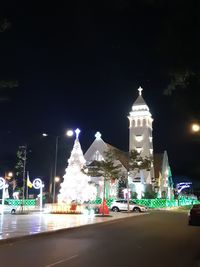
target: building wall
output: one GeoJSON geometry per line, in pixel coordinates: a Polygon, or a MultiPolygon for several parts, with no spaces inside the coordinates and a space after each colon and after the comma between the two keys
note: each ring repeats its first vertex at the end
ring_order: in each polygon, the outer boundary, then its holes
{"type": "MultiPolygon", "coordinates": [[[[128,117],[129,121],[129,151],[136,150],[140,153],[142,157],[153,157],[153,136],[152,138],[153,124],[152,126],[153,121],[152,116],[147,105],[144,100],[141,93],[142,89],[143,88],[139,88],[139,96],[133,104],[132,109],[130,112],[128,117]]],[[[152,186],[150,186],[154,177],[154,173],[153,162],[152,165],[151,171],[141,170],[139,174],[131,175],[132,186],[133,190],[135,187],[137,192],[140,196],[147,190],[152,190],[152,186]]]]}

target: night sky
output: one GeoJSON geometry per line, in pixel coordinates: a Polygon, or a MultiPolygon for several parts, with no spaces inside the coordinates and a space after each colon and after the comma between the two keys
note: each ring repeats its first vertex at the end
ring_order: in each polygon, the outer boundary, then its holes
{"type": "Polygon", "coordinates": [[[150,109],[154,119],[153,128],[154,152],[158,153],[167,150],[173,175],[183,175],[197,180],[200,174],[199,161],[200,141],[189,132],[189,123],[194,120],[200,118],[200,111],[198,107],[199,87],[195,83],[191,88],[188,84],[184,93],[178,87],[170,96],[166,96],[164,92],[172,82],[172,74],[187,68],[195,73],[193,77],[199,73],[200,52],[199,2],[195,1],[159,1],[148,0],[140,1],[118,0],[114,1],[66,1],[65,5],[58,2],[49,3],[44,6],[33,1],[7,1],[0,7],[0,19],[4,24],[5,18],[9,23],[0,33],[0,81],[17,81],[18,86],[11,88],[0,88],[0,149],[0,174],[9,169],[14,169],[17,146],[27,144],[28,148],[28,158],[27,169],[30,173],[30,177],[41,177],[48,181],[53,165],[55,146],[55,136],[60,135],[58,155],[58,174],[62,176],[75,138],[69,139],[63,136],[66,128],[81,128],[80,140],[84,153],[93,141],[96,131],[101,131],[103,140],[123,150],[128,151],[128,121],[127,117],[138,94],[137,87],[143,86],[143,96],[150,109]],[[47,132],[53,136],[45,139],[41,137],[41,132],[47,132]]]}

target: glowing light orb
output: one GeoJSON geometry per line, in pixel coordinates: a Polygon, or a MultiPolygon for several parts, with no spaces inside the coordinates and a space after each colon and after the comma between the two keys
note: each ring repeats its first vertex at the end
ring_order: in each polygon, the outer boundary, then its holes
{"type": "Polygon", "coordinates": [[[192,131],[194,132],[196,132],[200,131],[200,125],[198,124],[192,124],[192,131]]]}

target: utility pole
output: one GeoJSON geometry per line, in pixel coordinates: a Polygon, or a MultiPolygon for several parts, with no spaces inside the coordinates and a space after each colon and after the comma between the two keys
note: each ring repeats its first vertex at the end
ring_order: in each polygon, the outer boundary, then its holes
{"type": "Polygon", "coordinates": [[[22,146],[23,150],[24,150],[23,161],[23,183],[22,194],[23,198],[22,203],[22,210],[23,212],[24,204],[25,195],[26,175],[26,168],[27,152],[27,146],[25,145],[26,146],[22,146]]]}
{"type": "Polygon", "coordinates": [[[130,212],[130,204],[129,191],[129,170],[127,170],[127,211],[130,212]]]}
{"type": "Polygon", "coordinates": [[[129,190],[130,190],[129,187],[129,178],[130,164],[130,152],[129,150],[128,157],[128,162],[127,177],[127,186],[126,184],[127,190],[127,212],[130,212],[130,205],[129,190]]]}
{"type": "Polygon", "coordinates": [[[54,170],[53,185],[53,203],[55,203],[55,192],[56,182],[55,180],[57,172],[57,158],[58,146],[58,142],[59,136],[56,136],[55,152],[55,163],[54,170]]]}

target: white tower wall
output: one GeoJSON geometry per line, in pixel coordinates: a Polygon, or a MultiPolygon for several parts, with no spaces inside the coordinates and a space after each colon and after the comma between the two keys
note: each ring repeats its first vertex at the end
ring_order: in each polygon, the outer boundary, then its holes
{"type": "Polygon", "coordinates": [[[153,156],[153,150],[152,129],[152,123],[153,121],[151,113],[150,114],[149,109],[144,100],[141,93],[142,88],[141,87],[137,90],[139,90],[139,96],[132,106],[132,110],[129,115],[129,150],[137,150],[143,157],[148,156],[146,157],[153,156]]]}
{"type": "MultiPolygon", "coordinates": [[[[141,86],[138,90],[139,91],[139,95],[133,105],[128,117],[129,121],[129,151],[136,150],[140,153],[142,157],[153,157],[153,150],[152,125],[153,119],[148,107],[144,100],[142,96],[142,90],[141,86]]],[[[143,192],[147,190],[151,184],[152,179],[154,176],[154,169],[152,163],[152,167],[150,171],[143,170],[136,176],[140,176],[140,182],[137,181],[139,180],[132,177],[133,185],[135,188],[139,186],[138,182],[140,184],[140,188],[142,188],[143,192]]]]}

